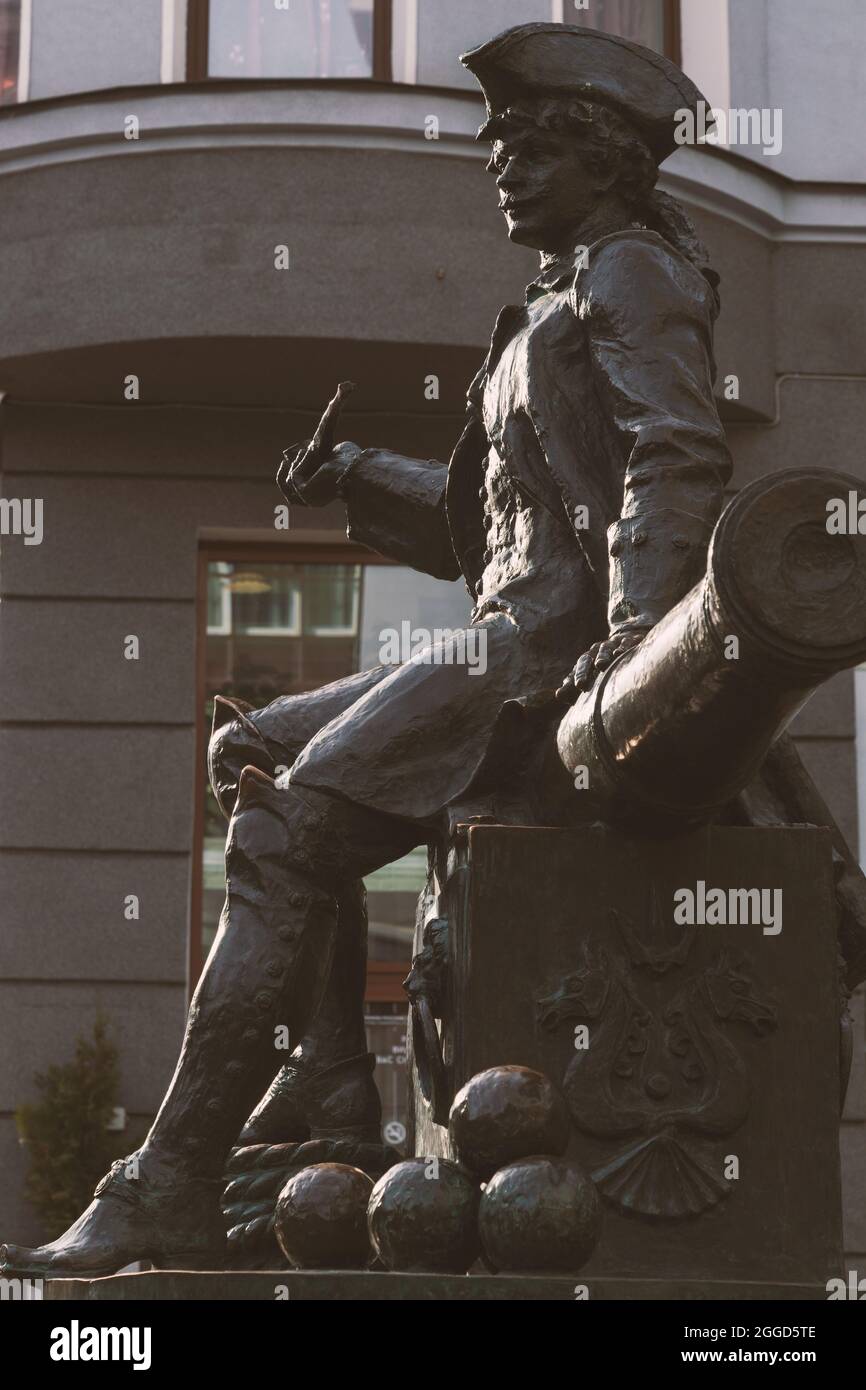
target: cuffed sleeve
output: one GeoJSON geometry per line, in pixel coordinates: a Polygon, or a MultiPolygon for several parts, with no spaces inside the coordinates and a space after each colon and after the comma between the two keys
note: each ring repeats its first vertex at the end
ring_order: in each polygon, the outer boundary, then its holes
{"type": "Polygon", "coordinates": [[[655,625],[675,603],[697,583],[703,574],[712,527],[695,515],[667,508],[657,508],[618,521],[609,528],[610,588],[608,619],[611,633],[647,629],[655,625]]]}
{"type": "Polygon", "coordinates": [[[445,497],[448,467],[438,462],[410,459],[384,450],[365,449],[341,475],[338,491],[346,506],[348,537],[391,559],[438,578],[452,580],[459,576],[460,568],[454,553],[447,519],[445,497]]]}
{"type": "Polygon", "coordinates": [[[724,486],[731,474],[731,460],[713,396],[712,334],[716,308],[712,289],[700,271],[653,232],[637,232],[615,236],[600,245],[575,285],[575,308],[588,329],[597,390],[620,438],[625,465],[621,518],[609,529],[610,585],[609,623],[612,632],[652,627],[701,577],[712,529],[722,507],[724,486]]]}

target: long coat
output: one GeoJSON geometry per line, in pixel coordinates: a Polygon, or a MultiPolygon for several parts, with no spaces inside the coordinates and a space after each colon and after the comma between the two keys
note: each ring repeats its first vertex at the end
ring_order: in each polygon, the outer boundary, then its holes
{"type": "Polygon", "coordinates": [[[317,734],[297,760],[291,779],[412,820],[428,818],[465,793],[484,763],[506,705],[555,690],[586,648],[609,630],[650,627],[699,579],[731,461],[713,398],[712,332],[717,306],[713,287],[695,265],[654,232],[632,227],[603,236],[582,256],[552,261],[527,291],[526,303],[500,312],[486,362],[469,390],[467,423],[448,466],[367,449],[341,480],[350,537],[395,560],[444,579],[463,575],[476,604],[471,624],[484,630],[487,666],[483,674],[447,660],[413,661],[383,674],[370,691],[317,734]],[[504,469],[512,489],[490,490],[491,465],[504,469]],[[508,554],[491,554],[488,533],[501,537],[508,554]],[[517,521],[497,514],[510,505],[521,512],[517,521]]]}

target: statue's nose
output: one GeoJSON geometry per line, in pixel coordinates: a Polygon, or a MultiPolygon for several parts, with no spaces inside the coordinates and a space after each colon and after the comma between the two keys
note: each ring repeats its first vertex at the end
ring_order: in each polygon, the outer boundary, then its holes
{"type": "Polygon", "coordinates": [[[497,187],[501,190],[506,192],[518,186],[519,180],[515,175],[511,161],[503,168],[496,180],[497,187]]]}

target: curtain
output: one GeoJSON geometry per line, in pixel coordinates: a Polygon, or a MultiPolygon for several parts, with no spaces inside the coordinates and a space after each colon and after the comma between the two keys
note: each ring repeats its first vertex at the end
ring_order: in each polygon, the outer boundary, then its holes
{"type": "Polygon", "coordinates": [[[575,10],[571,0],[565,0],[564,15],[566,22],[582,24],[632,40],[660,52],[664,52],[664,9],[663,0],[590,0],[589,9],[575,10]]]}
{"type": "Polygon", "coordinates": [[[368,77],[372,75],[373,0],[290,0],[287,8],[277,8],[273,0],[210,0],[209,74],[220,77],[288,77],[311,78],[368,77]]]}

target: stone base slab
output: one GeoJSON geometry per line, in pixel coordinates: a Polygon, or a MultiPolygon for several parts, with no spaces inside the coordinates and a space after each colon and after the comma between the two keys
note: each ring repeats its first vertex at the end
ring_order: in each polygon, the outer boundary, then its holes
{"type": "Polygon", "coordinates": [[[353,1271],[297,1271],[278,1270],[247,1272],[200,1272],[158,1271],[118,1275],[96,1279],[58,1279],[45,1281],[44,1299],[56,1301],[447,1301],[573,1301],[588,1294],[589,1301],[827,1301],[826,1288],[819,1284],[724,1281],[686,1281],[642,1279],[559,1277],[536,1275],[455,1275],[353,1271]]]}

